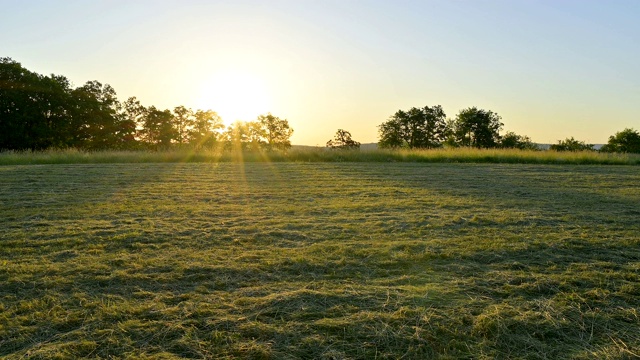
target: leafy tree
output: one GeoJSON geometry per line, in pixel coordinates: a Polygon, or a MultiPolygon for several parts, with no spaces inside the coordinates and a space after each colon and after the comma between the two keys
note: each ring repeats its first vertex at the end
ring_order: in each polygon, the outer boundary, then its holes
{"type": "Polygon", "coordinates": [[[136,97],[131,97],[121,104],[120,108],[121,114],[121,118],[129,121],[135,124],[137,128],[141,129],[144,121],[144,117],[147,110],[140,102],[136,97]]]}
{"type": "Polygon", "coordinates": [[[360,142],[353,140],[350,132],[342,129],[338,129],[333,139],[328,141],[326,144],[327,147],[334,149],[356,150],[360,149],[360,142]]]}
{"type": "Polygon", "coordinates": [[[160,110],[151,105],[146,111],[143,118],[143,128],[141,133],[143,136],[143,140],[147,143],[150,148],[157,149],[167,149],[177,137],[177,132],[173,125],[174,116],[170,110],[160,110]]]}
{"type": "Polygon", "coordinates": [[[176,132],[176,142],[181,145],[187,142],[190,128],[192,128],[194,124],[194,115],[193,110],[187,108],[183,106],[178,106],[173,109],[174,119],[174,125],[176,132]]]}
{"type": "Polygon", "coordinates": [[[35,150],[44,149],[52,146],[65,147],[70,139],[69,108],[69,99],[70,83],[64,76],[43,76],[32,72],[26,69],[19,63],[9,58],[0,58],[0,149],[10,149],[14,150],[29,149],[35,150]]]}
{"type": "Polygon", "coordinates": [[[23,107],[27,114],[26,119],[31,125],[27,129],[27,133],[30,133],[30,140],[35,146],[28,146],[33,149],[43,149],[51,147],[63,148],[68,147],[73,136],[71,120],[72,108],[72,101],[70,95],[70,82],[65,76],[53,75],[47,76],[37,75],[40,79],[37,89],[34,89],[27,92],[28,97],[33,101],[30,105],[23,107]]]}
{"type": "Polygon", "coordinates": [[[497,146],[500,142],[500,137],[499,133],[503,125],[501,122],[501,117],[497,114],[491,111],[471,107],[460,111],[455,120],[453,133],[458,144],[462,146],[481,148],[492,148],[497,146]]]}
{"type": "Polygon", "coordinates": [[[441,141],[445,139],[446,121],[446,115],[440,105],[432,107],[426,106],[423,108],[418,108],[414,107],[406,111],[399,110],[385,122],[378,126],[379,134],[379,139],[378,146],[382,148],[407,147],[410,148],[433,148],[441,146],[441,141]]]}
{"type": "Polygon", "coordinates": [[[118,139],[118,135],[121,134],[119,127],[119,118],[117,113],[119,105],[115,91],[110,85],[104,85],[97,81],[89,81],[83,86],[73,90],[71,93],[73,100],[74,109],[72,113],[72,119],[74,134],[73,146],[89,149],[99,149],[116,148],[120,144],[122,139],[118,139]]]}
{"type": "Polygon", "coordinates": [[[512,148],[524,150],[539,150],[539,147],[534,143],[532,141],[528,136],[522,136],[510,131],[505,134],[502,138],[501,136],[500,147],[505,148],[512,148]]]}
{"type": "Polygon", "coordinates": [[[232,125],[228,126],[224,136],[226,140],[225,148],[237,151],[242,150],[247,150],[254,151],[259,150],[264,146],[263,133],[261,126],[258,122],[249,122],[235,121],[232,125]]]}
{"type": "Polygon", "coordinates": [[[261,128],[260,136],[264,137],[266,146],[268,150],[285,150],[291,148],[290,138],[293,133],[293,129],[291,129],[287,120],[278,118],[270,113],[258,116],[257,121],[261,128]]]}
{"type": "Polygon", "coordinates": [[[604,152],[611,152],[634,153],[640,153],[640,133],[632,128],[627,128],[622,131],[618,132],[614,135],[610,136],[607,144],[603,146],[600,150],[604,152]]]}
{"type": "Polygon", "coordinates": [[[227,127],[223,135],[225,142],[225,147],[228,149],[239,150],[244,149],[245,145],[249,140],[249,131],[248,127],[246,123],[242,121],[236,121],[227,127]]]}
{"type": "Polygon", "coordinates": [[[550,150],[557,151],[594,151],[593,144],[587,144],[583,141],[578,141],[572,137],[564,140],[558,140],[558,144],[554,144],[550,146],[550,150]]]}
{"type": "Polygon", "coordinates": [[[220,130],[224,128],[221,118],[216,112],[209,110],[197,110],[194,116],[194,121],[192,127],[189,131],[189,143],[197,148],[204,147],[210,147],[216,144],[219,140],[220,130]]]}
{"type": "MultiPolygon", "coordinates": [[[[176,107],[173,112],[166,110],[159,110],[154,107],[145,108],[134,96],[121,104],[117,99],[115,91],[111,86],[92,80],[73,90],[68,79],[57,75],[43,76],[25,69],[21,64],[9,58],[0,58],[0,150],[8,149],[15,150],[28,149],[39,150],[51,147],[74,147],[86,149],[132,149],[143,143],[151,148],[167,148],[175,143],[182,144],[193,141],[201,145],[215,142],[222,125],[219,117],[213,111],[193,111],[182,106],[176,107]]],[[[260,126],[251,125],[252,143],[260,142],[264,136],[260,126]]],[[[276,134],[270,131],[272,142],[277,141],[276,134]]],[[[285,119],[286,130],[288,126],[285,119]]]]}
{"type": "Polygon", "coordinates": [[[399,120],[398,122],[395,115],[387,121],[383,123],[378,126],[379,137],[378,146],[381,148],[397,148],[402,147],[407,145],[406,141],[404,139],[403,131],[403,127],[399,120]]]}
{"type": "Polygon", "coordinates": [[[457,141],[455,136],[456,120],[448,118],[445,122],[445,129],[443,135],[443,139],[442,145],[451,148],[455,148],[460,146],[457,141]]]}
{"type": "Polygon", "coordinates": [[[121,137],[123,138],[123,147],[130,149],[138,147],[145,141],[147,132],[144,128],[145,117],[147,113],[147,108],[142,105],[136,97],[130,97],[119,106],[119,116],[121,120],[120,126],[123,133],[121,137]]]}
{"type": "Polygon", "coordinates": [[[244,144],[244,148],[251,151],[258,151],[265,148],[269,148],[269,145],[266,140],[267,136],[267,129],[263,126],[261,122],[257,121],[251,121],[245,123],[246,131],[247,129],[246,136],[247,134],[246,140],[244,144]]]}
{"type": "Polygon", "coordinates": [[[244,122],[238,121],[228,127],[223,135],[226,141],[226,149],[239,149],[255,151],[263,149],[273,150],[277,149],[281,150],[285,150],[291,147],[289,139],[293,132],[289,125],[287,120],[281,119],[270,114],[259,116],[256,121],[250,122],[244,122]]]}

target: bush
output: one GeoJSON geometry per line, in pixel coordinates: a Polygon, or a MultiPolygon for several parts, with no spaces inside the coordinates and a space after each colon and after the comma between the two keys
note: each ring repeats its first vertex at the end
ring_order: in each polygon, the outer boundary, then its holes
{"type": "Polygon", "coordinates": [[[594,144],[587,144],[583,141],[578,141],[572,137],[561,141],[559,139],[558,144],[554,144],[550,146],[550,150],[557,151],[594,151],[594,144]]]}
{"type": "Polygon", "coordinates": [[[640,133],[632,128],[627,128],[622,131],[615,134],[609,137],[608,143],[602,147],[600,151],[605,152],[628,153],[640,153],[640,133]]]}

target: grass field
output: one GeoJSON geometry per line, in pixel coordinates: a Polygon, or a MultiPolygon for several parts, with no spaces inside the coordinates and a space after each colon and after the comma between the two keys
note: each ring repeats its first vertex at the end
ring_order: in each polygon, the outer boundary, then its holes
{"type": "Polygon", "coordinates": [[[441,149],[385,149],[356,151],[332,150],[318,147],[296,147],[286,152],[247,152],[243,153],[215,150],[174,149],[165,151],[106,151],[90,152],[73,149],[30,152],[0,152],[0,165],[52,164],[111,163],[186,163],[255,162],[410,162],[443,163],[501,163],[583,165],[587,164],[610,165],[640,165],[640,154],[601,153],[593,151],[567,152],[508,149],[445,148],[441,149]]]}
{"type": "Polygon", "coordinates": [[[207,162],[202,163],[7,165],[0,167],[0,358],[87,358],[418,359],[637,359],[640,355],[640,171],[638,166],[410,163],[207,162]]]}

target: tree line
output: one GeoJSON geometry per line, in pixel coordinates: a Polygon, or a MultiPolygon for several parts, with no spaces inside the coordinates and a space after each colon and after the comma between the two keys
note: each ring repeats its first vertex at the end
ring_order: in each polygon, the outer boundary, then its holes
{"type": "Polygon", "coordinates": [[[503,126],[500,116],[494,112],[474,107],[461,110],[454,119],[448,119],[441,105],[431,107],[427,106],[420,108],[414,107],[406,111],[399,110],[386,121],[378,126],[380,140],[378,146],[384,148],[396,148],[403,147],[412,149],[417,148],[431,149],[445,146],[452,147],[469,147],[482,148],[511,147],[525,149],[533,148],[535,144],[527,137],[510,132],[504,136],[500,136],[500,131],[503,126]]]}
{"type": "Polygon", "coordinates": [[[109,85],[92,80],[74,89],[67,77],[56,75],[45,76],[27,70],[19,63],[9,58],[0,58],[0,150],[41,150],[51,148],[76,148],[90,150],[119,149],[123,150],[150,149],[156,150],[179,146],[204,147],[238,147],[245,149],[285,150],[291,146],[290,140],[293,130],[286,119],[281,119],[271,114],[260,115],[254,122],[237,122],[225,128],[221,118],[212,110],[194,110],[179,105],[172,110],[159,109],[154,106],[144,107],[134,96],[123,102],[118,101],[115,90],[109,85]]]}
{"type": "MultiPolygon", "coordinates": [[[[45,76],[30,71],[10,58],[0,58],[0,150],[41,150],[51,148],[75,148],[89,150],[117,149],[122,150],[150,149],[157,150],[173,147],[214,148],[253,150],[285,150],[291,147],[290,138],[294,132],[287,121],[270,114],[259,115],[255,121],[237,122],[225,128],[221,118],[212,110],[194,110],[179,105],[172,110],[143,106],[134,96],[120,103],[112,86],[92,80],[75,89],[66,77],[58,75],[45,76]]],[[[498,113],[474,107],[463,109],[452,119],[447,118],[441,105],[399,110],[378,126],[379,148],[430,149],[444,147],[505,148],[539,150],[529,137],[510,132],[500,135],[504,125],[498,113]]],[[[640,153],[640,132],[628,128],[613,135],[599,151],[640,153]]],[[[360,149],[360,143],[352,139],[351,132],[339,128],[335,136],[325,144],[330,149],[360,149]]],[[[594,146],[577,140],[572,137],[551,145],[550,150],[565,151],[594,150],[594,146]]]]}
{"type": "MultiPolygon", "coordinates": [[[[444,147],[504,148],[512,148],[526,150],[540,150],[539,146],[528,137],[509,131],[502,135],[503,124],[499,115],[491,111],[472,107],[461,110],[452,120],[447,118],[441,105],[434,106],[414,107],[406,111],[400,110],[393,114],[389,119],[378,126],[379,139],[378,146],[384,148],[430,149],[444,147]]],[[[628,128],[609,137],[608,143],[601,148],[601,152],[615,152],[640,153],[640,133],[634,129],[628,128]]],[[[550,146],[550,150],[561,151],[578,151],[595,150],[594,145],[579,141],[571,137],[550,146]]]]}

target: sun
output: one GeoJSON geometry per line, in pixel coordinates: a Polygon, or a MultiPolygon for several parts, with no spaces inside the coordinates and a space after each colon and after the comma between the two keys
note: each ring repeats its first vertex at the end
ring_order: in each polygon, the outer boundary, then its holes
{"type": "Polygon", "coordinates": [[[258,115],[269,112],[270,101],[268,92],[266,86],[260,78],[247,72],[235,71],[227,71],[214,74],[203,82],[200,93],[200,98],[198,102],[198,106],[203,109],[210,109],[217,112],[222,119],[224,123],[228,125],[238,120],[245,121],[251,121],[256,119],[258,115]]]}

